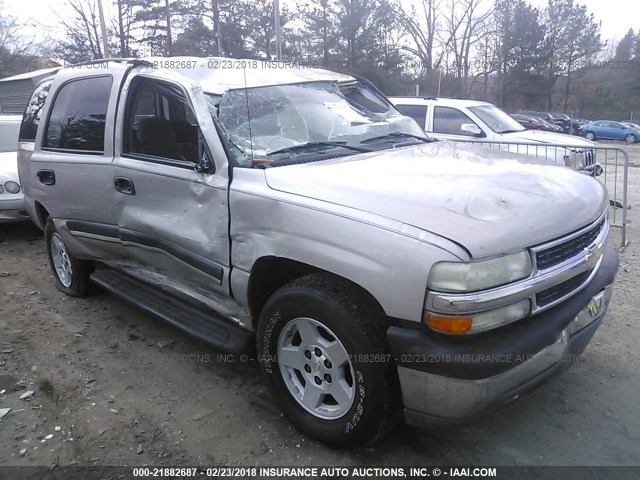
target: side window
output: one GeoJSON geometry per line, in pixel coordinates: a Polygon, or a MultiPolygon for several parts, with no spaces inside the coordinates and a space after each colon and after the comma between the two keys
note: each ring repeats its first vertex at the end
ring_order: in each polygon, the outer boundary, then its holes
{"type": "Polygon", "coordinates": [[[199,141],[199,128],[194,114],[184,92],[174,84],[139,77],[132,80],[130,92],[128,97],[124,124],[123,149],[123,154],[148,156],[193,163],[198,163],[199,141]]]}
{"type": "Polygon", "coordinates": [[[104,150],[104,137],[106,116],[112,82],[112,76],[86,78],[72,81],[62,86],[55,97],[49,118],[43,146],[50,148],[84,151],[101,154],[104,150]]]}
{"type": "Polygon", "coordinates": [[[427,111],[427,105],[396,105],[396,108],[404,115],[413,118],[419,126],[423,129],[425,129],[425,122],[427,111]]]}
{"type": "Polygon", "coordinates": [[[53,80],[46,80],[38,85],[35,89],[31,97],[23,115],[22,123],[20,127],[19,138],[20,141],[30,141],[34,143],[43,108],[53,80]]]}
{"type": "Polygon", "coordinates": [[[455,135],[462,135],[473,136],[464,132],[463,132],[461,128],[463,124],[471,124],[475,125],[475,122],[469,118],[466,114],[457,109],[448,107],[435,107],[434,114],[434,125],[433,129],[434,133],[450,134],[455,135]]]}
{"type": "Polygon", "coordinates": [[[609,125],[607,125],[611,128],[619,129],[623,128],[623,125],[617,122],[609,122],[609,125]]]}

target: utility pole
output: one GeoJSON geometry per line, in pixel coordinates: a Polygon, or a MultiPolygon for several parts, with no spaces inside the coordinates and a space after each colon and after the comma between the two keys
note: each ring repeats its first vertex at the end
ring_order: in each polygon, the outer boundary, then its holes
{"type": "Polygon", "coordinates": [[[275,33],[275,37],[276,61],[280,61],[282,56],[281,43],[281,34],[280,17],[279,0],[274,0],[274,15],[275,33]]]}
{"type": "Polygon", "coordinates": [[[108,41],[106,27],[104,15],[102,4],[102,0],[97,0],[99,13],[101,33],[103,46],[104,58],[110,58],[111,54],[108,41]]]}
{"type": "Polygon", "coordinates": [[[222,57],[224,56],[222,44],[221,28],[220,19],[219,5],[218,0],[212,0],[213,13],[214,29],[216,37],[217,43],[218,56],[222,57]]]}

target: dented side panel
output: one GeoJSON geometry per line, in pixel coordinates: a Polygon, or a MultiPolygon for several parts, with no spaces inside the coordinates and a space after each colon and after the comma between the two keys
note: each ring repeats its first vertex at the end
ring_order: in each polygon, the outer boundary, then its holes
{"type": "Polygon", "coordinates": [[[360,211],[271,190],[266,184],[263,170],[236,169],[230,191],[232,255],[232,287],[238,301],[247,302],[246,284],[254,262],[263,256],[276,256],[298,261],[346,278],[361,286],[375,297],[389,316],[420,322],[429,270],[435,261],[462,259],[469,259],[460,247],[446,240],[405,224],[360,211]]]}

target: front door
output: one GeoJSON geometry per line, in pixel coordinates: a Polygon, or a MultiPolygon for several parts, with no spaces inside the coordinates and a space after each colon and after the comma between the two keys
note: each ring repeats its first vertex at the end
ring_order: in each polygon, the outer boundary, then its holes
{"type": "Polygon", "coordinates": [[[119,151],[115,159],[114,192],[119,208],[119,220],[120,236],[126,255],[119,267],[134,275],[176,293],[194,298],[224,312],[220,306],[228,294],[229,255],[227,181],[226,176],[213,171],[205,173],[196,171],[196,166],[207,149],[192,107],[192,101],[184,87],[172,81],[137,75],[128,84],[125,108],[119,125],[120,133],[119,151]]]}

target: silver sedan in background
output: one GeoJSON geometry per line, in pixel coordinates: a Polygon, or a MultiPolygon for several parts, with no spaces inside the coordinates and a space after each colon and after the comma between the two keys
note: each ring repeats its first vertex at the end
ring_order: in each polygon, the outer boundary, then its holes
{"type": "Polygon", "coordinates": [[[29,220],[28,214],[24,206],[23,192],[19,180],[17,168],[17,150],[18,136],[22,118],[14,115],[0,115],[0,223],[18,221],[24,221],[29,220]]]}

